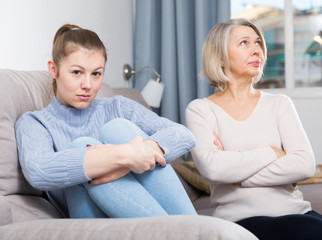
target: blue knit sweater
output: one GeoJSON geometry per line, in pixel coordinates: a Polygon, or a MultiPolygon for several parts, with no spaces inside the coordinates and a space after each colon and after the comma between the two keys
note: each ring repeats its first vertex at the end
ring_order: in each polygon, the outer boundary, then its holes
{"type": "Polygon", "coordinates": [[[17,121],[15,127],[17,144],[20,164],[25,177],[32,186],[38,189],[50,191],[59,198],[60,191],[54,190],[89,181],[90,179],[85,173],[83,165],[84,157],[86,149],[69,149],[71,142],[76,139],[83,136],[98,138],[99,131],[104,124],[109,121],[116,118],[124,118],[133,122],[145,132],[152,140],[156,141],[165,152],[164,157],[168,162],[180,156],[191,149],[195,144],[195,140],[189,130],[183,126],[161,117],[134,101],[120,96],[116,96],[112,98],[95,99],[86,109],[79,109],[67,107],[63,105],[53,96],[52,101],[49,105],[40,111],[28,112],[22,115],[17,121]]]}

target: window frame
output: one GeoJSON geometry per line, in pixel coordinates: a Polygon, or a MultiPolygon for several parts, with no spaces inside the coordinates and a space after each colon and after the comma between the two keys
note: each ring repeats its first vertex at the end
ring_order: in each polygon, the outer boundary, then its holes
{"type": "Polygon", "coordinates": [[[263,89],[259,89],[267,92],[276,93],[286,94],[292,98],[300,99],[301,98],[309,99],[316,98],[322,98],[322,87],[295,87],[294,74],[294,33],[293,10],[293,0],[284,0],[284,46],[285,64],[284,68],[285,72],[285,87],[283,88],[263,89]]]}
{"type": "Polygon", "coordinates": [[[285,47],[284,51],[285,57],[285,88],[275,89],[262,89],[273,93],[282,93],[287,95],[293,98],[322,98],[322,87],[295,87],[294,74],[294,33],[293,10],[293,0],[284,0],[284,31],[285,47]]]}

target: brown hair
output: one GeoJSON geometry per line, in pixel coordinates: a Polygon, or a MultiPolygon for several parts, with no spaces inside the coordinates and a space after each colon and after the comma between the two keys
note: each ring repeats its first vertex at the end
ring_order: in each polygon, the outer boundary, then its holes
{"type": "MultiPolygon", "coordinates": [[[[53,61],[57,67],[57,77],[59,74],[59,67],[62,59],[69,56],[72,53],[77,50],[81,47],[90,50],[97,50],[101,51],[104,56],[106,63],[107,57],[106,49],[104,45],[96,33],[90,30],[82,28],[76,25],[69,24],[65,24],[58,29],[54,37],[53,43],[52,56],[53,61]]],[[[53,79],[53,88],[55,94],[57,89],[55,78],[53,79]]]]}
{"type": "Polygon", "coordinates": [[[245,19],[232,19],[224,23],[219,23],[214,26],[210,31],[207,37],[203,46],[203,54],[202,58],[203,62],[203,68],[201,74],[204,76],[206,76],[211,86],[218,88],[223,92],[227,87],[228,83],[230,79],[227,75],[230,68],[230,64],[228,56],[228,45],[229,43],[231,30],[236,26],[247,26],[252,28],[256,33],[260,37],[261,41],[260,45],[263,51],[264,58],[261,73],[252,79],[252,82],[255,83],[259,81],[263,73],[263,69],[266,61],[267,55],[267,51],[265,41],[261,32],[257,26],[249,20],[245,19]]]}

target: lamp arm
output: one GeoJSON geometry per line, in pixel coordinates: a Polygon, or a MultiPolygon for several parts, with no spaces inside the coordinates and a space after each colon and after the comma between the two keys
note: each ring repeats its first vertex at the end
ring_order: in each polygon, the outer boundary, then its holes
{"type": "Polygon", "coordinates": [[[141,71],[146,68],[148,68],[152,70],[153,72],[157,77],[156,82],[160,82],[161,78],[160,74],[151,66],[145,65],[147,66],[144,66],[138,70],[137,71],[133,70],[132,69],[133,74],[135,74],[141,71]]]}
{"type": "Polygon", "coordinates": [[[128,80],[132,77],[131,76],[141,71],[146,68],[147,68],[151,69],[156,76],[157,76],[156,81],[156,82],[160,82],[161,78],[160,74],[151,66],[148,65],[144,66],[138,70],[137,71],[133,70],[129,64],[124,64],[123,67],[123,76],[124,80],[128,80]]]}

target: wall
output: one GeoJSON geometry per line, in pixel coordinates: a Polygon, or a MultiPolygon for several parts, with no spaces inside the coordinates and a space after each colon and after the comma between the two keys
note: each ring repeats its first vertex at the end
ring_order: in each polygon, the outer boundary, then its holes
{"type": "Polygon", "coordinates": [[[93,30],[98,34],[108,50],[108,61],[106,67],[104,82],[114,87],[122,87],[127,86],[127,82],[123,82],[122,69],[124,63],[128,63],[132,65],[133,60],[132,7],[132,0],[57,0],[53,1],[45,0],[0,0],[0,27],[1,31],[0,44],[0,68],[8,68],[20,70],[47,70],[47,62],[51,57],[52,40],[57,29],[65,23],[72,23],[93,30]]]}
{"type": "Polygon", "coordinates": [[[311,143],[315,156],[317,164],[322,164],[322,98],[321,97],[317,98],[292,98],[301,120],[308,137],[311,143]]]}

